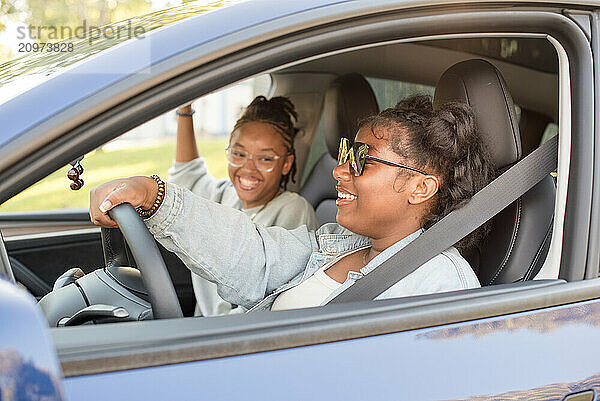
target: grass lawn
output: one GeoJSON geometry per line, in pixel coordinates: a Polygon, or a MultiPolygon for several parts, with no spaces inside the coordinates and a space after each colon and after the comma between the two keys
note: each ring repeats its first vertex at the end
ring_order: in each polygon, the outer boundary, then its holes
{"type": "MultiPolygon", "coordinates": [[[[70,165],[60,169],[6,202],[0,206],[0,213],[25,211],[88,207],[89,199],[89,192],[93,187],[112,179],[136,175],[145,175],[158,174],[162,179],[167,179],[167,170],[171,165],[174,157],[175,145],[174,141],[169,143],[154,146],[113,150],[96,150],[86,155],[81,163],[85,169],[81,177],[85,183],[82,189],[75,191],[71,190],[69,186],[71,181],[66,177],[70,165]]],[[[227,165],[224,149],[227,143],[227,139],[198,140],[198,144],[201,155],[205,157],[210,168],[209,172],[218,178],[227,176],[227,165]]]]}

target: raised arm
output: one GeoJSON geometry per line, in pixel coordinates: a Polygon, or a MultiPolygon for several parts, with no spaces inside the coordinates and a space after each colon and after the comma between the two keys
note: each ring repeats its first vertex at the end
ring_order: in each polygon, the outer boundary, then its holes
{"type": "Polygon", "coordinates": [[[175,159],[178,162],[188,162],[199,157],[194,131],[191,105],[186,105],[178,108],[177,123],[176,152],[175,159]]]}
{"type": "Polygon", "coordinates": [[[228,179],[216,179],[209,173],[204,158],[200,158],[195,137],[193,122],[191,104],[178,108],[177,125],[177,136],[176,143],[175,162],[169,170],[168,181],[191,190],[197,195],[220,203],[224,201],[231,203],[237,201],[237,196],[228,179]]]}

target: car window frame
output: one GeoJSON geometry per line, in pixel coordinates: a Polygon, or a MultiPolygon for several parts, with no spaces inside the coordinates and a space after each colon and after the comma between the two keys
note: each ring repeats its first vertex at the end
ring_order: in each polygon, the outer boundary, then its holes
{"type": "MultiPolygon", "coordinates": [[[[390,26],[396,26],[395,33],[415,38],[424,30],[443,29],[456,36],[470,33],[462,31],[478,27],[479,31],[499,23],[518,32],[539,30],[541,34],[551,34],[564,47],[569,59],[569,73],[572,107],[570,118],[575,139],[582,139],[583,133],[592,132],[593,121],[581,106],[588,101],[593,90],[589,81],[592,69],[591,52],[583,34],[564,16],[555,13],[522,11],[526,16],[518,15],[512,7],[510,12],[498,10],[484,14],[477,12],[462,13],[449,10],[429,17],[427,25],[407,11],[399,14],[401,19],[395,20],[386,15],[368,20],[355,32],[337,28],[334,32],[325,30],[314,37],[304,33],[282,39],[277,44],[269,43],[226,57],[165,82],[142,94],[135,96],[109,112],[95,117],[82,126],[62,136],[52,148],[29,157],[42,156],[33,165],[42,166],[45,172],[50,168],[39,163],[59,164],[112,137],[184,101],[246,77],[285,64],[285,59],[307,58],[327,45],[334,51],[336,41],[343,35],[344,43],[357,42],[379,43],[378,38],[389,38],[390,26]],[[133,112],[134,118],[124,119],[124,111],[133,112]],[[579,54],[583,54],[583,63],[572,62],[579,54]],[[577,31],[580,37],[568,37],[577,31]],[[299,48],[292,48],[295,40],[299,48]],[[284,46],[288,53],[279,51],[284,46]],[[365,26],[371,24],[372,31],[365,26]]],[[[477,302],[455,298],[465,294],[437,294],[429,297],[435,301],[427,305],[414,305],[420,299],[410,299],[405,309],[394,309],[392,322],[387,330],[394,332],[500,315],[597,298],[600,280],[573,281],[583,279],[583,267],[588,256],[587,230],[576,230],[577,223],[590,227],[591,180],[579,180],[578,174],[570,174],[567,198],[575,195],[581,203],[567,205],[562,248],[575,247],[572,252],[562,252],[561,265],[572,267],[564,274],[570,283],[554,281],[548,286],[528,288],[529,284],[515,285],[506,293],[481,296],[477,302]],[[410,316],[422,315],[427,311],[433,314],[431,319],[415,319],[418,323],[411,325],[410,316]],[[575,254],[583,248],[583,255],[575,254]]],[[[121,357],[136,360],[135,355],[140,355],[138,367],[156,366],[151,357],[153,350],[169,349],[169,345],[152,334],[165,323],[155,322],[112,324],[91,328],[82,327],[51,330],[67,377],[84,373],[76,368],[91,364],[98,372],[128,368],[123,365],[110,365],[121,357]],[[139,329],[147,328],[148,335],[157,341],[155,347],[144,348],[149,338],[133,341],[139,347],[119,347],[125,330],[139,329]],[[94,365],[94,352],[84,345],[88,335],[102,335],[98,347],[103,349],[110,348],[112,362],[99,358],[102,362],[94,365]],[[64,339],[75,340],[70,346],[65,345],[64,339]],[[131,349],[142,353],[132,354],[131,349]]],[[[287,342],[271,342],[261,334],[257,340],[263,344],[262,351],[316,343],[315,336],[318,331],[321,341],[335,341],[383,333],[380,323],[390,317],[376,312],[383,303],[379,301],[338,306],[333,305],[314,310],[260,313],[260,320],[267,326],[277,327],[281,318],[288,316],[293,319],[303,316],[318,321],[329,313],[348,312],[335,322],[348,322],[355,329],[343,331],[336,337],[329,337],[324,322],[314,324],[312,328],[301,330],[287,342]],[[373,331],[360,330],[372,326],[373,331]]],[[[220,324],[230,323],[228,332],[235,333],[249,316],[229,316],[220,319],[184,319],[175,326],[185,326],[187,330],[201,330],[205,333],[213,333],[220,324]]],[[[577,173],[588,168],[593,159],[593,147],[585,149],[590,143],[584,140],[571,147],[571,166],[577,173]]],[[[196,356],[191,349],[206,349],[212,339],[203,336],[187,342],[181,351],[196,356]]],[[[227,347],[219,356],[256,352],[241,345],[227,347]]],[[[160,363],[176,363],[181,361],[167,358],[160,363]]],[[[394,299],[390,304],[403,303],[394,299]]],[[[475,290],[485,294],[487,289],[475,290]]],[[[597,251],[597,245],[589,246],[597,251]]]]}
{"type": "MultiPolygon", "coordinates": [[[[588,249],[587,247],[588,258],[585,273],[585,279],[592,279],[598,277],[600,268],[600,250],[597,244],[600,244],[600,226],[598,223],[600,220],[600,193],[600,162],[596,156],[593,165],[593,169],[592,198],[590,216],[590,225],[588,239],[588,249]]],[[[600,11],[589,14],[584,14],[590,21],[591,29],[590,40],[593,51],[593,62],[595,66],[600,65],[600,11]]],[[[596,69],[595,74],[596,78],[594,84],[594,114],[595,122],[600,122],[600,80],[596,69]]],[[[600,156],[600,128],[599,124],[594,124],[593,136],[594,140],[594,153],[600,156]]]]}

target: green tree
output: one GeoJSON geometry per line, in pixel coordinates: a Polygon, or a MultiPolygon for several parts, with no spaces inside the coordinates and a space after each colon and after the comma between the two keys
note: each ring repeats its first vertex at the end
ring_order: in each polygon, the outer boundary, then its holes
{"type": "MultiPolygon", "coordinates": [[[[231,0],[217,0],[205,3],[189,3],[167,9],[144,14],[138,11],[142,8],[151,6],[144,0],[127,0],[127,8],[122,8],[118,13],[119,0],[100,0],[105,3],[116,2],[116,6],[110,3],[108,8],[114,10],[109,13],[105,13],[103,17],[120,20],[111,24],[107,30],[114,34],[107,36],[102,36],[100,30],[89,32],[86,38],[81,31],[75,31],[77,27],[82,26],[85,19],[88,29],[91,25],[99,26],[100,13],[93,14],[91,9],[87,9],[78,14],[74,12],[62,14],[63,7],[66,1],[71,1],[73,5],[77,2],[85,3],[87,0],[52,0],[45,2],[41,0],[31,0],[27,22],[33,26],[45,27],[40,33],[41,38],[37,41],[44,41],[46,35],[52,34],[51,26],[60,27],[69,27],[72,32],[77,32],[78,37],[71,39],[63,39],[72,46],[72,51],[52,53],[48,52],[32,52],[20,57],[4,62],[0,58],[0,86],[7,84],[17,77],[23,78],[26,74],[33,75],[37,74],[50,75],[81,60],[130,38],[127,34],[117,36],[113,33],[123,32],[136,34],[145,33],[188,17],[212,10],[228,4],[231,0]],[[136,15],[127,20],[122,20],[120,16],[129,13],[136,15]],[[89,14],[91,19],[86,19],[89,14]],[[136,3],[138,8],[133,7],[136,3]],[[53,9],[52,5],[58,6],[53,9]]],[[[61,38],[52,37],[47,41],[55,41],[61,38]]]]}
{"type": "MultiPolygon", "coordinates": [[[[0,35],[6,30],[6,25],[10,22],[16,22],[22,20],[23,15],[27,13],[27,7],[23,5],[23,3],[18,0],[0,0],[0,35]]],[[[3,60],[7,60],[13,57],[14,55],[9,47],[0,43],[0,62],[3,60]]]]}
{"type": "Polygon", "coordinates": [[[77,27],[82,26],[85,21],[87,27],[92,26],[102,26],[137,15],[151,12],[151,2],[147,0],[34,0],[28,0],[29,15],[25,22],[29,25],[37,28],[33,36],[41,42],[61,40],[67,39],[66,34],[73,32],[77,27]],[[58,29],[58,37],[50,35],[54,32],[51,27],[58,29]]]}

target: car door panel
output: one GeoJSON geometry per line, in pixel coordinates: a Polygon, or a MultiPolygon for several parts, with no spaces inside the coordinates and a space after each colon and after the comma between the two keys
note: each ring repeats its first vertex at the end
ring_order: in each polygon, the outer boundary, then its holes
{"type": "MultiPolygon", "coordinates": [[[[7,251],[13,263],[13,268],[17,280],[26,286],[34,296],[39,298],[49,291],[58,277],[72,267],[80,267],[86,274],[104,266],[104,260],[101,242],[100,229],[96,227],[89,229],[64,231],[11,237],[5,238],[7,251]]],[[[159,249],[167,265],[185,315],[191,315],[196,304],[189,271],[177,256],[159,245],[159,249]]]]}
{"type": "Polygon", "coordinates": [[[450,400],[530,399],[561,400],[565,395],[587,390],[600,391],[600,369],[597,362],[600,357],[600,347],[590,347],[600,335],[600,301],[596,300],[571,305],[467,322],[351,340],[259,353],[158,367],[66,378],[65,387],[70,399],[102,400],[109,398],[125,398],[133,400],[161,398],[228,400],[243,397],[247,399],[283,399],[290,400],[323,399],[363,400],[367,399],[450,400]]]}
{"type": "Polygon", "coordinates": [[[90,220],[87,209],[63,209],[59,210],[48,210],[10,213],[0,213],[0,230],[2,230],[4,237],[9,237],[19,235],[25,235],[49,232],[72,230],[90,228],[94,227],[90,220]]]}
{"type": "Polygon", "coordinates": [[[66,232],[38,234],[10,237],[5,238],[7,251],[10,256],[26,267],[44,282],[51,287],[58,276],[73,267],[80,267],[84,272],[88,273],[104,265],[100,237],[100,230],[96,228],[66,232]]]}

